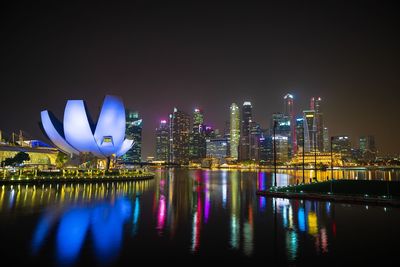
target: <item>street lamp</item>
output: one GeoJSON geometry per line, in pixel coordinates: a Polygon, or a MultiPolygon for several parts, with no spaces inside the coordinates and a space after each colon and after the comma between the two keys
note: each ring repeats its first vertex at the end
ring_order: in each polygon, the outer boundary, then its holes
{"type": "Polygon", "coordinates": [[[331,137],[330,140],[330,150],[331,154],[330,152],[331,156],[330,154],[331,158],[331,179],[333,179],[333,137],[331,137]]]}
{"type": "Polygon", "coordinates": [[[273,143],[274,159],[274,187],[278,186],[277,185],[276,176],[276,146],[276,132],[277,122],[275,119],[273,126],[273,143]]]}
{"type": "Polygon", "coordinates": [[[303,125],[302,138],[302,170],[303,178],[302,183],[305,184],[305,140],[304,127],[303,125]]]}
{"type": "Polygon", "coordinates": [[[333,137],[331,137],[330,140],[330,152],[331,156],[330,154],[331,158],[331,176],[330,187],[330,191],[332,194],[332,190],[333,176],[333,137]]]}
{"type": "Polygon", "coordinates": [[[314,133],[314,165],[315,179],[317,182],[317,145],[316,130],[314,133]]]}

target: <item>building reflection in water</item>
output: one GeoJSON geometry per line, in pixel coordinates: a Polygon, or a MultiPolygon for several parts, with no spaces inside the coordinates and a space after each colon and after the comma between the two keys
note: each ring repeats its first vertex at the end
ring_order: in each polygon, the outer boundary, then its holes
{"type": "Polygon", "coordinates": [[[192,222],[192,244],[191,248],[192,252],[196,252],[199,250],[200,244],[200,239],[202,224],[203,205],[202,204],[202,196],[203,180],[202,173],[199,169],[195,173],[194,197],[195,201],[193,217],[192,222]]]}
{"type": "MultiPolygon", "coordinates": [[[[32,255],[38,255],[55,229],[55,250],[56,258],[59,264],[73,264],[78,258],[86,240],[90,238],[97,262],[105,264],[110,263],[116,259],[121,249],[124,225],[128,223],[132,215],[132,232],[136,235],[140,213],[140,195],[149,188],[150,183],[145,181],[136,183],[106,184],[68,185],[29,186],[19,187],[17,200],[12,197],[14,188],[8,191],[4,188],[1,194],[8,194],[12,209],[21,209],[27,206],[38,209],[46,204],[47,208],[40,218],[33,234],[31,244],[31,251],[32,255]],[[124,197],[128,191],[133,196],[132,200],[124,197]]],[[[0,205],[3,206],[4,197],[0,205]]]]}
{"type": "MultiPolygon", "coordinates": [[[[276,232],[279,246],[283,241],[286,255],[289,261],[294,261],[300,257],[299,242],[310,242],[316,253],[329,253],[330,238],[336,238],[335,206],[327,202],[318,202],[258,197],[255,191],[267,189],[272,183],[273,174],[264,172],[255,172],[195,170],[181,170],[159,170],[154,180],[141,182],[74,185],[16,186],[2,187],[0,193],[0,208],[2,212],[41,210],[47,207],[38,222],[32,238],[32,253],[37,256],[45,249],[44,245],[55,230],[57,258],[61,261],[67,263],[76,261],[85,245],[86,240],[90,240],[97,259],[102,262],[112,262],[119,254],[124,237],[124,225],[130,225],[129,238],[139,238],[141,231],[149,231],[139,223],[146,216],[146,221],[152,221],[152,231],[158,234],[157,238],[165,238],[181,240],[188,240],[187,250],[196,254],[201,253],[205,242],[224,242],[231,249],[248,257],[257,255],[256,244],[262,242],[261,247],[274,241],[261,237],[269,229],[276,232]],[[215,236],[215,228],[210,222],[222,225],[221,233],[226,230],[227,237],[218,236],[218,240],[208,240],[204,237],[215,236]],[[147,211],[142,207],[150,207],[147,211]]],[[[293,182],[293,177],[283,172],[277,175],[279,186],[293,182]]]]}
{"type": "Polygon", "coordinates": [[[239,174],[238,172],[234,172],[230,174],[231,190],[231,197],[230,201],[231,203],[230,226],[231,231],[230,242],[230,246],[234,249],[239,249],[240,241],[240,199],[241,201],[239,189],[240,191],[239,185],[240,187],[239,180],[239,174]]]}

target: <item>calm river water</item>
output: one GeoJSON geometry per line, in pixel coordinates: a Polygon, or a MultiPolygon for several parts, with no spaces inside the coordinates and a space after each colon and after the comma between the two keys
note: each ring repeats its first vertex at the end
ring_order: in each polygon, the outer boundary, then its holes
{"type": "MultiPolygon", "coordinates": [[[[67,184],[35,186],[31,185],[5,186],[0,187],[0,228],[1,244],[0,255],[3,262],[11,262],[15,265],[46,266],[82,266],[97,265],[101,266],[150,264],[157,262],[167,264],[183,262],[204,264],[221,263],[249,263],[256,260],[264,265],[306,265],[313,264],[335,265],[396,263],[398,259],[400,232],[400,209],[392,207],[353,205],[324,202],[266,198],[256,196],[256,190],[270,187],[273,174],[266,172],[248,171],[172,170],[157,170],[155,179],[146,181],[96,184],[67,184]]],[[[399,180],[399,172],[353,172],[343,176],[361,179],[372,179],[399,180]]],[[[298,179],[299,173],[287,172],[278,174],[278,185],[293,183],[298,179]]],[[[324,178],[327,173],[321,173],[319,177],[324,178]]],[[[337,172],[334,176],[341,177],[341,173],[337,172]]]]}

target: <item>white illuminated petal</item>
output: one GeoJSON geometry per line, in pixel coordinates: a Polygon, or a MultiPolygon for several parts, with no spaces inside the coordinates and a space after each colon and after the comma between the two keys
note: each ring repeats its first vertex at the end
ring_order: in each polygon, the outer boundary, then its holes
{"type": "Polygon", "coordinates": [[[53,124],[50,117],[49,112],[46,110],[41,112],[41,120],[43,128],[49,138],[53,143],[54,145],[64,152],[70,154],[74,154],[78,155],[80,153],[66,142],[66,141],[56,129],[53,124]]]}
{"type": "Polygon", "coordinates": [[[133,140],[125,139],[123,142],[123,143],[120,149],[119,150],[118,152],[117,150],[116,156],[119,157],[123,155],[133,146],[134,142],[133,140]]]}
{"type": "Polygon", "coordinates": [[[90,152],[96,156],[101,157],[105,157],[100,151],[95,141],[87,116],[83,100],[69,100],[66,105],[63,124],[65,138],[68,143],[81,152],[90,152]]]}
{"type": "Polygon", "coordinates": [[[116,154],[123,144],[125,136],[126,121],[125,118],[125,109],[122,101],[119,97],[107,95],[104,100],[97,124],[96,129],[94,135],[97,145],[103,155],[107,156],[111,156],[112,154],[116,154]]]}

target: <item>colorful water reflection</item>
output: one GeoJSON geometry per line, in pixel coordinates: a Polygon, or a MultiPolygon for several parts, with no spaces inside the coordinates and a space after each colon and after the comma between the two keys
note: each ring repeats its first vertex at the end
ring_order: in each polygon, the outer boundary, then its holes
{"type": "MultiPolygon", "coordinates": [[[[255,191],[268,188],[272,184],[273,174],[264,172],[214,171],[206,170],[160,170],[155,179],[146,183],[106,184],[93,185],[25,186],[3,187],[0,193],[0,205],[3,213],[15,210],[39,210],[41,215],[37,220],[37,225],[31,236],[31,253],[35,258],[47,252],[46,245],[55,241],[55,256],[59,263],[72,264],[82,257],[87,257],[89,247],[92,251],[95,261],[110,264],[118,260],[122,252],[126,249],[123,244],[141,242],[150,238],[149,244],[156,244],[161,241],[167,244],[178,244],[176,249],[183,253],[187,252],[191,255],[204,255],[210,246],[216,248],[225,247],[237,254],[248,258],[285,254],[285,261],[294,262],[300,260],[305,246],[315,255],[329,254],[332,250],[332,245],[341,228],[337,228],[335,211],[339,205],[333,203],[257,197],[255,191]],[[267,252],[261,251],[264,246],[272,248],[267,252]]],[[[281,174],[277,178],[282,180],[278,184],[290,183],[291,178],[281,174]]],[[[363,209],[365,213],[371,211],[363,209]]]]}

